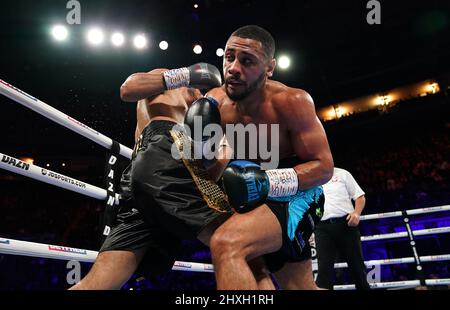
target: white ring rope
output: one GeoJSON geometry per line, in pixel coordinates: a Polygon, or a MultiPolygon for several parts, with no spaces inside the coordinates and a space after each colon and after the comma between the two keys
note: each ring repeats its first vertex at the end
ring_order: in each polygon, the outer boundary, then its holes
{"type": "MultiPolygon", "coordinates": [[[[107,190],[89,184],[46,169],[33,164],[27,163],[13,157],[0,153],[0,168],[52,185],[76,192],[86,196],[105,201],[107,197],[107,190]]],[[[119,195],[116,194],[115,204],[119,204],[119,195]]]]}
{"type": "MultiPolygon", "coordinates": [[[[27,256],[44,258],[48,258],[64,260],[75,260],[93,263],[98,255],[98,252],[89,250],[60,246],[23,241],[12,239],[0,238],[0,254],[6,254],[27,256]]],[[[213,272],[213,264],[190,262],[176,261],[173,266],[172,270],[202,272],[213,272]]],[[[365,261],[366,266],[371,267],[375,265],[384,265],[406,263],[413,263],[415,262],[413,257],[406,257],[402,258],[365,261]]],[[[421,262],[427,262],[446,261],[450,260],[450,254],[446,254],[442,255],[424,256],[420,257],[421,262]]],[[[334,268],[344,268],[348,267],[346,263],[336,263],[334,268]]],[[[313,262],[313,265],[318,263],[313,262]]]]}
{"type": "MultiPolygon", "coordinates": [[[[403,287],[401,288],[415,287],[420,286],[420,280],[410,280],[406,281],[398,281],[388,282],[368,283],[372,289],[381,288],[398,288],[403,287]]],[[[425,279],[426,285],[450,285],[450,278],[443,278],[441,279],[425,279]]],[[[337,285],[333,286],[333,290],[348,290],[355,289],[354,283],[349,285],[337,285]]]]}
{"type": "MultiPolygon", "coordinates": [[[[89,250],[60,246],[23,241],[11,239],[0,238],[0,253],[5,254],[26,256],[66,260],[75,260],[92,263],[94,262],[99,252],[89,250]]],[[[176,261],[173,266],[172,270],[200,272],[213,272],[213,264],[190,262],[176,261]]],[[[383,265],[405,263],[414,263],[414,257],[405,257],[405,258],[365,261],[366,266],[383,265]]],[[[450,254],[443,254],[445,255],[424,256],[420,258],[422,262],[446,261],[450,260],[450,254]]],[[[337,263],[334,268],[347,268],[347,263],[337,263]]]]}
{"type": "MultiPolygon", "coordinates": [[[[364,262],[367,268],[368,267],[372,267],[376,265],[387,265],[407,263],[415,263],[415,261],[414,257],[406,257],[402,258],[388,259],[374,260],[366,261],[364,262]]],[[[420,259],[421,262],[428,262],[449,261],[450,259],[450,254],[446,254],[442,255],[421,256],[420,259]]],[[[336,263],[334,264],[334,268],[338,269],[339,268],[347,268],[348,264],[344,262],[345,263],[336,263]]],[[[317,261],[315,264],[317,265],[317,261]]]]}
{"type": "MultiPolygon", "coordinates": [[[[14,255],[65,260],[74,260],[82,262],[93,263],[98,255],[97,251],[88,250],[76,248],[31,242],[5,238],[0,237],[0,254],[14,255]]],[[[197,272],[213,272],[213,266],[210,264],[176,261],[172,270],[190,271],[197,272]]]]}
{"type": "MultiPolygon", "coordinates": [[[[68,247],[51,245],[17,240],[0,238],[0,253],[5,254],[26,256],[55,259],[64,260],[74,260],[84,262],[93,263],[99,252],[94,251],[68,247]]],[[[214,273],[213,265],[202,263],[176,261],[171,270],[198,272],[203,272],[214,273]]],[[[420,280],[411,280],[409,281],[400,281],[388,282],[368,283],[373,288],[384,288],[415,287],[420,285],[420,280]]],[[[443,261],[450,259],[450,254],[434,256],[427,256],[421,257],[422,262],[443,261]]],[[[446,285],[450,284],[450,279],[425,279],[426,285],[446,285]]],[[[355,285],[351,284],[349,285],[335,285],[334,290],[348,290],[355,289],[355,285]]],[[[414,262],[414,258],[401,258],[390,260],[391,262],[401,260],[399,263],[410,263],[414,262]]],[[[367,261],[366,264],[378,262],[382,261],[367,261]]]]}
{"type": "Polygon", "coordinates": [[[82,249],[68,247],[37,243],[4,238],[0,238],[0,253],[5,254],[25,256],[56,259],[61,260],[76,260],[82,262],[88,262],[93,263],[99,252],[82,249]]]}
{"type": "MultiPolygon", "coordinates": [[[[61,125],[81,135],[106,148],[111,149],[113,143],[112,139],[100,133],[79,121],[74,119],[58,110],[8,83],[0,79],[0,93],[9,98],[61,125]]],[[[132,154],[132,150],[129,148],[120,144],[120,154],[129,159],[131,159],[132,154]]]]}
{"type": "MultiPolygon", "coordinates": [[[[406,232],[399,232],[395,233],[392,233],[376,235],[367,236],[363,236],[361,237],[361,241],[383,240],[388,239],[399,238],[404,237],[408,237],[408,233],[406,232]]],[[[413,235],[416,236],[435,234],[447,233],[450,232],[450,227],[441,227],[437,228],[434,228],[418,230],[413,231],[413,235]]]]}
{"type": "MultiPolygon", "coordinates": [[[[438,206],[426,208],[422,208],[416,209],[406,210],[406,214],[409,215],[413,215],[429,213],[445,211],[450,211],[450,205],[444,205],[442,206],[438,206]]],[[[402,212],[400,211],[394,211],[396,212],[381,213],[377,214],[373,214],[360,216],[360,220],[368,220],[385,218],[398,217],[402,216],[402,212]]]]}

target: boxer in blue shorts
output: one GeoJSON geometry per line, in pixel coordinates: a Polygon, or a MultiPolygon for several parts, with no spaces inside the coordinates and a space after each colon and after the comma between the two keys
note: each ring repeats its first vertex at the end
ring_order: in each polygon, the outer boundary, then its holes
{"type": "MultiPolygon", "coordinates": [[[[325,183],[331,178],[333,171],[333,161],[325,132],[316,114],[311,96],[304,90],[290,87],[271,79],[276,65],[274,39],[266,30],[254,25],[248,25],[240,28],[231,34],[226,44],[223,62],[224,85],[209,91],[208,95],[214,97],[219,104],[222,127],[230,124],[257,125],[279,124],[279,140],[278,147],[280,162],[277,168],[264,171],[258,166],[263,162],[263,158],[239,158],[227,166],[220,178],[230,202],[238,212],[234,214],[214,232],[210,240],[210,244],[218,289],[256,289],[258,283],[248,262],[257,257],[263,256],[268,269],[273,272],[281,287],[287,289],[316,289],[312,276],[312,269],[308,241],[315,224],[320,219],[323,200],[320,185],[325,183]]],[[[271,140],[271,133],[267,133],[267,139],[271,140]]],[[[247,148],[251,141],[247,141],[247,148]]]]}

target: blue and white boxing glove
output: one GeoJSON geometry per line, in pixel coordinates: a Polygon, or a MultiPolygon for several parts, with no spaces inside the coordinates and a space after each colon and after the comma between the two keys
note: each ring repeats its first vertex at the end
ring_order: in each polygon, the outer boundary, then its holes
{"type": "Polygon", "coordinates": [[[230,205],[238,212],[246,212],[260,205],[269,198],[296,195],[298,188],[298,179],[297,174],[293,168],[284,169],[262,170],[260,165],[249,161],[241,160],[237,160],[230,163],[223,173],[221,179],[223,188],[228,198],[230,205]]]}
{"type": "Polygon", "coordinates": [[[295,242],[298,246],[293,249],[300,255],[307,243],[316,225],[322,217],[324,201],[323,190],[321,186],[314,187],[307,190],[298,190],[298,180],[296,172],[293,168],[283,169],[278,169],[263,171],[258,164],[252,162],[241,160],[231,162],[222,175],[222,185],[231,205],[237,212],[241,213],[249,211],[262,204],[267,201],[283,202],[288,203],[288,213],[287,234],[290,240],[295,242]]]}

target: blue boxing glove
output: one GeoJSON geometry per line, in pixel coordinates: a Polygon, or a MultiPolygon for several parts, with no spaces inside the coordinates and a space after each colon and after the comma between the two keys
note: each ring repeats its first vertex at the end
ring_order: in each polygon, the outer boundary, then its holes
{"type": "Polygon", "coordinates": [[[298,180],[296,172],[293,168],[285,169],[278,169],[263,171],[259,164],[243,160],[238,160],[230,163],[223,173],[221,180],[224,191],[228,198],[230,205],[238,212],[246,212],[260,205],[270,197],[290,196],[296,193],[298,189],[298,180]]]}
{"type": "Polygon", "coordinates": [[[307,243],[316,225],[320,220],[323,214],[324,199],[323,190],[321,186],[302,191],[298,191],[298,179],[294,169],[279,169],[263,171],[258,164],[251,162],[242,160],[238,160],[231,163],[225,170],[222,176],[222,185],[225,192],[232,207],[239,213],[249,211],[267,201],[271,201],[284,202],[288,204],[288,213],[287,234],[289,238],[296,246],[293,247],[294,255],[300,255],[307,243]]]}
{"type": "Polygon", "coordinates": [[[267,198],[269,190],[269,180],[265,172],[261,169],[259,165],[254,163],[242,160],[238,160],[230,163],[223,173],[221,179],[222,185],[231,206],[238,212],[246,212],[263,203],[267,198]]]}

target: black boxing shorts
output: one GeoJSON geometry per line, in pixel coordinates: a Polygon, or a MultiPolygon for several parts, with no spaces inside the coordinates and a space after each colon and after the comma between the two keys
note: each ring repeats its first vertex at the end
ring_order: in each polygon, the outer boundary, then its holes
{"type": "Polygon", "coordinates": [[[173,140],[169,132],[176,123],[165,121],[152,121],[143,131],[141,140],[136,157],[133,161],[131,174],[133,195],[138,209],[146,219],[156,219],[161,227],[178,238],[185,239],[196,238],[202,230],[212,222],[222,222],[231,216],[231,212],[223,213],[210,208],[204,200],[191,175],[181,159],[176,159],[171,153],[176,149],[173,145],[173,140]]]}
{"type": "Polygon", "coordinates": [[[117,250],[135,250],[145,247],[149,248],[140,267],[144,273],[156,274],[169,270],[175,261],[175,256],[179,249],[181,240],[197,238],[204,229],[211,226],[218,226],[231,216],[231,212],[222,213],[208,207],[190,174],[181,159],[176,159],[171,155],[173,141],[169,132],[176,123],[168,121],[157,121],[151,122],[143,131],[136,146],[136,152],[131,164],[123,174],[121,181],[121,195],[124,201],[122,206],[122,201],[118,212],[116,224],[111,230],[100,251],[117,250]]]}
{"type": "Polygon", "coordinates": [[[116,217],[116,221],[109,234],[106,238],[99,252],[112,251],[134,251],[144,248],[148,249],[136,273],[139,276],[154,276],[169,271],[172,267],[175,260],[175,256],[181,247],[181,243],[179,239],[165,232],[154,219],[144,220],[143,216],[136,208],[136,203],[132,196],[131,185],[131,171],[132,163],[124,171],[121,177],[120,184],[120,189],[121,199],[116,217]]]}

